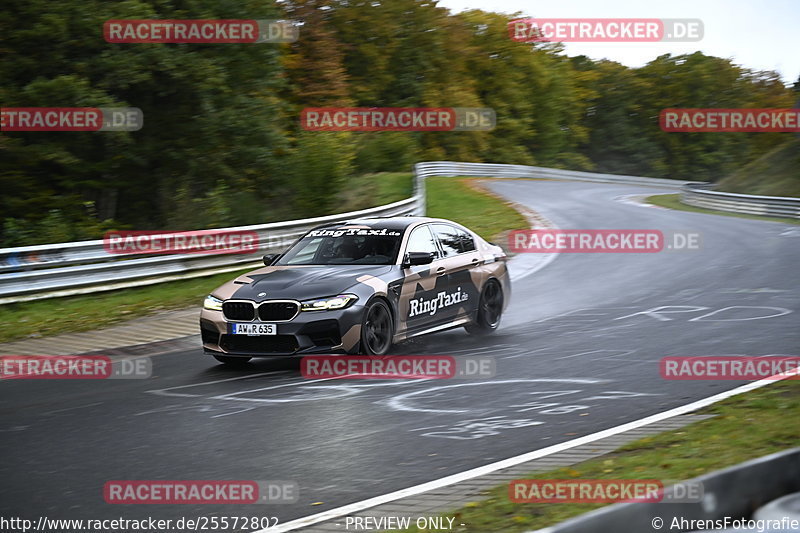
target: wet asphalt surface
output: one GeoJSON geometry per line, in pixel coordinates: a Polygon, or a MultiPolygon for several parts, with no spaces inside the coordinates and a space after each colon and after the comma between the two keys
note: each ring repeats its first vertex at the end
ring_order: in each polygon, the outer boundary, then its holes
{"type": "Polygon", "coordinates": [[[302,379],[295,359],[262,359],[241,370],[225,368],[196,348],[177,347],[152,357],[153,377],[140,380],[14,380],[0,383],[0,515],[33,518],[126,518],[201,516],[274,516],[283,522],[449,475],[628,422],[742,385],[735,381],[675,381],[661,379],[658,362],[665,356],[747,355],[800,355],[800,226],[641,207],[617,200],[623,195],[665,191],[638,186],[523,180],[495,180],[490,188],[539,212],[563,229],[654,229],[701,233],[701,249],[650,254],[563,254],[536,273],[514,282],[511,303],[498,334],[478,341],[459,329],[398,344],[393,353],[492,356],[497,367],[494,378],[411,381],[302,379]],[[300,485],[298,502],[278,505],[109,505],[102,498],[105,482],[125,479],[288,480],[300,485]]]}

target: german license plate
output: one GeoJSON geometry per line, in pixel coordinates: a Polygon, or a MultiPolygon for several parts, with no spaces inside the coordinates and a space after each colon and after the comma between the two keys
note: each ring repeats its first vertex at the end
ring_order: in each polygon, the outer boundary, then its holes
{"type": "Polygon", "coordinates": [[[251,323],[231,323],[230,326],[231,330],[231,334],[252,336],[267,335],[277,335],[277,324],[251,323]]]}

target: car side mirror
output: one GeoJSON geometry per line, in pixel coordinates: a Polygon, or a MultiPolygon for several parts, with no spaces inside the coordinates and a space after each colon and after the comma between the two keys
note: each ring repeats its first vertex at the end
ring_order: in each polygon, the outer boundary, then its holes
{"type": "Polygon", "coordinates": [[[279,256],[281,254],[267,254],[263,256],[263,261],[266,266],[270,266],[279,256]]]}
{"type": "Polygon", "coordinates": [[[420,265],[424,265],[432,263],[434,259],[434,254],[430,252],[406,252],[402,265],[404,269],[410,266],[420,265]]]}

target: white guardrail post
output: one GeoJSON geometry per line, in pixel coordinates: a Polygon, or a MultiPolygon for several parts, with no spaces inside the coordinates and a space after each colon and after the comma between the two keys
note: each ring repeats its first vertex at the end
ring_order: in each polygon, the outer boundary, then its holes
{"type": "Polygon", "coordinates": [[[374,216],[424,215],[426,211],[425,178],[432,176],[464,176],[498,178],[531,178],[627,184],[676,189],[682,187],[682,201],[687,204],[714,209],[783,217],[800,218],[800,199],[742,195],[711,191],[708,184],[676,180],[584,172],[520,165],[434,161],[414,164],[414,195],[408,199],[370,209],[307,219],[222,229],[218,231],[256,231],[259,236],[259,250],[251,254],[200,255],[196,254],[168,255],[110,254],[105,251],[102,240],[98,240],[0,249],[0,304],[139,286],[248,268],[258,265],[262,254],[284,249],[313,226],[333,221],[374,216]]]}

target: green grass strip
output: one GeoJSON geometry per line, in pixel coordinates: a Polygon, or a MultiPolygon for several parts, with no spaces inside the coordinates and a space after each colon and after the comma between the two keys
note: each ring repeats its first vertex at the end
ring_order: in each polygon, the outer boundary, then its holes
{"type": "MultiPolygon", "coordinates": [[[[800,381],[787,380],[736,396],[700,410],[697,414],[712,414],[717,416],[676,430],[638,440],[601,457],[565,468],[519,477],[519,479],[659,479],[667,484],[693,478],[752,459],[798,446],[800,433],[800,381]]],[[[486,499],[469,503],[460,509],[441,515],[456,518],[455,524],[466,524],[454,528],[453,533],[517,533],[543,528],[603,506],[599,504],[532,504],[512,503],[508,497],[508,483],[485,492],[486,499]]],[[[418,533],[427,530],[412,528],[404,531],[418,533]]]]}

